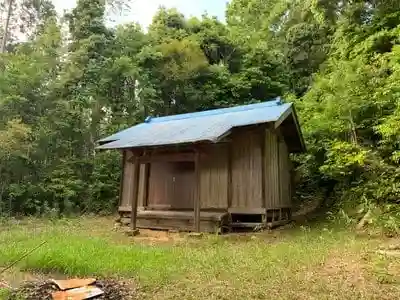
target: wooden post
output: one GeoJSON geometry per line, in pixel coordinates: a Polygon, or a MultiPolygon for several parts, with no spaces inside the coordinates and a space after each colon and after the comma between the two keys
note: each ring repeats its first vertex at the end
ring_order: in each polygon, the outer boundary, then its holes
{"type": "Polygon", "coordinates": [[[139,187],[138,189],[139,181],[139,176],[140,166],[138,157],[137,153],[134,153],[133,162],[132,162],[134,166],[133,165],[134,170],[133,175],[132,181],[133,179],[133,185],[132,200],[131,205],[132,203],[131,210],[131,224],[132,234],[134,235],[138,234],[137,227],[136,229],[137,213],[138,199],[138,195],[139,187]]]}
{"type": "Polygon", "coordinates": [[[194,201],[194,228],[196,232],[200,232],[200,212],[201,208],[200,191],[200,173],[199,158],[199,154],[200,154],[196,148],[195,159],[195,191],[194,196],[195,194],[194,201]]]}

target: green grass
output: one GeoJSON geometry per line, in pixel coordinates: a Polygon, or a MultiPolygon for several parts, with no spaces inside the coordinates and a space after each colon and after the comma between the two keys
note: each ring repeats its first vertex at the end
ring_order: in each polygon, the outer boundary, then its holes
{"type": "Polygon", "coordinates": [[[263,299],[272,297],[276,299],[351,299],[396,298],[400,296],[396,280],[400,274],[400,259],[378,256],[374,251],[382,243],[394,242],[383,239],[361,238],[343,230],[314,229],[310,230],[302,228],[257,234],[220,236],[206,236],[199,240],[185,237],[167,242],[157,242],[152,239],[127,237],[123,233],[112,230],[112,220],[107,218],[64,220],[54,222],[39,220],[25,220],[20,224],[8,222],[0,226],[0,266],[10,263],[26,251],[47,240],[47,243],[17,264],[17,270],[75,276],[114,276],[134,280],[141,288],[144,299],[263,299]],[[382,273],[385,277],[382,281],[382,273]]]}
{"type": "Polygon", "coordinates": [[[10,290],[5,288],[0,288],[0,299],[5,299],[9,296],[10,292],[10,290]]]}

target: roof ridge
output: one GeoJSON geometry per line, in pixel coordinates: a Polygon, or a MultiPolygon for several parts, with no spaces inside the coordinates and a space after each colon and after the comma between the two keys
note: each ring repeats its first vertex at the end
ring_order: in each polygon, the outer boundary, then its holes
{"type": "Polygon", "coordinates": [[[273,100],[266,101],[244,105],[213,109],[211,110],[207,110],[196,112],[186,113],[174,115],[157,117],[147,117],[145,123],[159,123],[178,120],[182,120],[191,118],[195,118],[207,116],[218,115],[226,113],[240,112],[263,108],[270,107],[279,105],[280,101],[279,96],[273,100]]]}
{"type": "Polygon", "coordinates": [[[117,132],[98,141],[101,144],[117,141],[122,139],[126,139],[130,136],[134,137],[137,130],[149,130],[156,127],[158,136],[162,135],[162,132],[167,131],[174,126],[183,127],[187,129],[189,125],[193,130],[201,125],[200,127],[208,126],[208,120],[217,127],[230,124],[234,127],[238,127],[251,124],[264,123],[273,121],[277,118],[276,114],[280,114],[285,110],[292,106],[292,103],[283,103],[278,99],[245,105],[217,109],[194,113],[190,113],[156,118],[148,118],[143,122],[117,132]],[[196,122],[198,125],[193,126],[196,122]]]}

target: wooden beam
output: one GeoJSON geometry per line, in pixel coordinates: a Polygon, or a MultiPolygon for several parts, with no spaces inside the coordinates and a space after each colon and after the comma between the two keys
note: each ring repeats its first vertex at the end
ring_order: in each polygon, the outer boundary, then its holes
{"type": "Polygon", "coordinates": [[[170,204],[150,204],[146,206],[147,210],[171,210],[171,208],[172,208],[170,204]]]}
{"type": "Polygon", "coordinates": [[[140,166],[138,156],[137,158],[136,153],[133,160],[134,167],[133,165],[134,170],[133,175],[132,181],[133,179],[133,190],[132,194],[131,211],[131,224],[132,234],[136,234],[137,230],[136,225],[137,215],[138,199],[138,195],[139,187],[138,189],[139,181],[139,176],[140,166]]]}
{"type": "Polygon", "coordinates": [[[200,200],[201,202],[200,193],[200,172],[199,159],[200,153],[196,150],[195,157],[195,183],[194,204],[194,222],[195,228],[194,228],[196,232],[200,232],[200,215],[201,205],[200,200]]]}
{"type": "Polygon", "coordinates": [[[195,153],[188,152],[190,153],[179,153],[161,154],[145,155],[140,157],[139,160],[140,163],[162,162],[175,162],[194,161],[195,159],[195,153]]]}

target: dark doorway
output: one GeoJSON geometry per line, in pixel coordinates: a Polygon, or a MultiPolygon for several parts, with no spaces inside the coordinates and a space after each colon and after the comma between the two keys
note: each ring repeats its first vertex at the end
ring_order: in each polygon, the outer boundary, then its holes
{"type": "Polygon", "coordinates": [[[151,163],[150,170],[148,200],[148,209],[158,209],[162,210],[166,209],[183,210],[194,210],[195,176],[195,162],[163,162],[151,163]]]}
{"type": "Polygon", "coordinates": [[[171,201],[172,208],[177,209],[188,209],[193,210],[194,208],[195,167],[195,163],[186,161],[184,162],[173,162],[171,167],[172,171],[171,173],[172,177],[173,187],[173,193],[171,201]]]}

